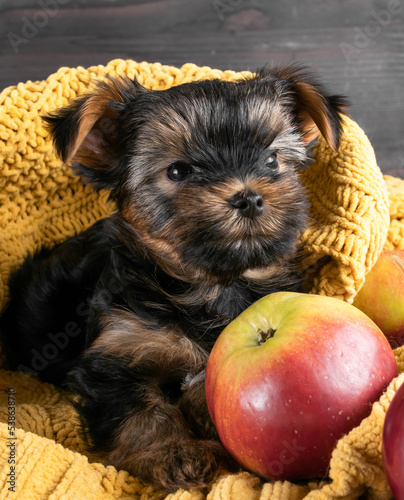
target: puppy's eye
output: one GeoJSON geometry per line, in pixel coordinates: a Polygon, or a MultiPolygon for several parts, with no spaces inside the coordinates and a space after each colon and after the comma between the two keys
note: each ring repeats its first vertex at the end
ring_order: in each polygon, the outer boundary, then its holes
{"type": "Polygon", "coordinates": [[[279,161],[278,163],[277,154],[274,152],[272,152],[267,158],[265,162],[265,166],[270,169],[272,170],[276,170],[279,166],[279,161]]]}
{"type": "Polygon", "coordinates": [[[193,167],[185,162],[178,161],[169,166],[167,170],[167,175],[170,180],[177,182],[179,182],[183,180],[189,175],[193,172],[193,167]]]}

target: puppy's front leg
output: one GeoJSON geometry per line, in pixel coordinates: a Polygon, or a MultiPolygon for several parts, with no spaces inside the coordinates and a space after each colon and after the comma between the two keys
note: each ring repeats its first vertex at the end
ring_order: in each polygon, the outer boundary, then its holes
{"type": "Polygon", "coordinates": [[[192,385],[183,392],[183,385],[187,374],[195,375],[205,368],[208,355],[201,347],[184,336],[163,328],[152,328],[130,313],[117,312],[106,319],[102,333],[82,357],[79,365],[72,373],[70,388],[78,395],[78,409],[85,420],[95,448],[105,452],[107,460],[118,468],[125,469],[158,487],[173,491],[179,488],[203,487],[212,479],[222,458],[226,455],[220,443],[212,438],[214,434],[204,399],[203,384],[197,382],[197,393],[193,398],[192,385]],[[196,433],[202,428],[210,430],[202,436],[196,433]],[[198,421],[194,425],[188,421],[198,414],[198,421]],[[194,410],[189,408],[193,403],[199,406],[194,410]],[[201,421],[206,417],[210,421],[206,424],[201,421]]]}

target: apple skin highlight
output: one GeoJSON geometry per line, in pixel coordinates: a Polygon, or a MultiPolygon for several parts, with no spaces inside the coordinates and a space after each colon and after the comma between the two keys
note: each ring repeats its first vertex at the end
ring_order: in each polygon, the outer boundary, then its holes
{"type": "Polygon", "coordinates": [[[332,451],[338,439],[357,425],[370,413],[372,403],[378,399],[391,380],[397,375],[397,364],[390,346],[380,329],[362,312],[340,300],[328,297],[288,292],[280,292],[262,298],[247,309],[223,330],[211,352],[206,373],[206,394],[209,411],[224,446],[240,465],[265,478],[295,480],[326,476],[332,451]],[[265,333],[269,331],[269,338],[265,340],[265,333]]]}

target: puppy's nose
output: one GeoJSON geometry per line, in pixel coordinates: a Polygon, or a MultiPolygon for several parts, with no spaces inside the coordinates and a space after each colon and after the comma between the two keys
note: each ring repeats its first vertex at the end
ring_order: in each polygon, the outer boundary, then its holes
{"type": "Polygon", "coordinates": [[[260,194],[251,191],[246,192],[241,192],[233,196],[230,200],[230,204],[239,211],[240,215],[251,219],[261,214],[264,210],[264,200],[260,194]]]}

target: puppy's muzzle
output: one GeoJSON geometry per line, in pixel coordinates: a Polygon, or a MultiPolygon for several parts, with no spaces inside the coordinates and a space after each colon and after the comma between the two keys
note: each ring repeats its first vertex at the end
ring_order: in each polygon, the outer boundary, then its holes
{"type": "Polygon", "coordinates": [[[259,194],[253,191],[247,191],[238,193],[229,200],[232,207],[238,210],[238,212],[241,216],[246,217],[252,219],[259,215],[263,213],[265,203],[263,197],[259,194]]]}

